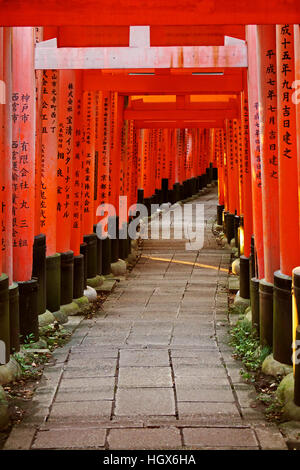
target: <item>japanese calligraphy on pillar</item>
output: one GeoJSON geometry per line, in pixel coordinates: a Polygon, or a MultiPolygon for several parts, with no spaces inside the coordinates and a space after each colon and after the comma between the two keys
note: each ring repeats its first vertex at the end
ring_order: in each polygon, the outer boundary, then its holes
{"type": "Polygon", "coordinates": [[[244,175],[248,175],[250,172],[250,162],[249,141],[249,117],[248,102],[248,98],[247,98],[244,93],[242,103],[243,103],[242,107],[243,117],[242,115],[243,121],[242,120],[243,126],[243,133],[244,145],[243,149],[244,155],[244,165],[243,172],[244,170],[244,175]]]}
{"type": "Polygon", "coordinates": [[[41,176],[40,199],[40,232],[47,234],[47,255],[53,255],[56,251],[56,214],[57,196],[56,192],[57,176],[57,136],[58,92],[58,74],[57,70],[44,70],[42,80],[41,124],[41,176]]]}
{"type": "Polygon", "coordinates": [[[292,100],[292,95],[294,90],[292,86],[295,76],[294,48],[293,35],[293,26],[288,24],[284,25],[276,25],[280,34],[278,36],[278,63],[279,67],[278,72],[278,127],[280,130],[279,139],[280,153],[287,159],[297,159],[297,150],[296,146],[297,142],[296,131],[296,111],[295,106],[292,100]]]}
{"type": "Polygon", "coordinates": [[[108,202],[109,182],[109,161],[110,149],[109,145],[110,125],[110,121],[109,116],[110,112],[109,107],[109,93],[103,93],[102,110],[102,123],[103,121],[101,141],[102,142],[101,149],[101,158],[99,163],[100,171],[100,183],[99,181],[100,189],[100,204],[104,204],[108,202]]]}
{"type": "Polygon", "coordinates": [[[94,167],[95,163],[95,104],[93,92],[89,91],[85,91],[83,94],[83,112],[84,134],[85,138],[84,147],[84,170],[83,193],[83,225],[84,235],[92,233],[93,229],[94,213],[94,175],[95,171],[94,167]]]}
{"type": "MultiPolygon", "coordinates": [[[[276,35],[275,26],[257,26],[258,36],[259,70],[259,78],[258,83],[259,91],[260,111],[262,119],[260,120],[261,142],[261,149],[263,180],[267,183],[266,190],[267,192],[270,185],[274,184],[269,179],[278,180],[278,146],[277,123],[277,85],[276,52],[276,35]]],[[[278,185],[276,181],[273,190],[277,191],[278,185]]]]}
{"type": "Polygon", "coordinates": [[[82,101],[81,78],[81,71],[76,71],[74,98],[74,113],[73,136],[73,154],[72,177],[72,201],[71,236],[71,248],[75,256],[79,255],[80,251],[80,245],[82,241],[81,236],[83,197],[83,169],[84,165],[83,144],[82,140],[83,136],[82,127],[82,101]]]}
{"type": "Polygon", "coordinates": [[[71,226],[71,212],[72,182],[72,164],[73,142],[74,97],[74,88],[75,72],[71,71],[61,70],[59,74],[59,94],[60,100],[59,104],[58,125],[57,171],[57,252],[63,252],[70,249],[71,226]]]}
{"type": "Polygon", "coordinates": [[[254,126],[254,156],[255,164],[254,166],[256,178],[255,177],[256,184],[258,188],[261,188],[262,184],[261,179],[261,166],[260,145],[260,128],[259,107],[259,103],[255,101],[254,106],[254,114],[253,118],[254,126]]]}
{"type": "Polygon", "coordinates": [[[13,227],[13,236],[14,266],[14,281],[25,281],[31,279],[32,267],[32,249],[34,233],[35,160],[35,80],[33,58],[34,28],[13,28],[13,35],[14,46],[13,53],[13,82],[11,115],[12,121],[12,183],[13,197],[12,201],[13,227]],[[22,54],[22,47],[27,48],[29,54],[22,54]]]}

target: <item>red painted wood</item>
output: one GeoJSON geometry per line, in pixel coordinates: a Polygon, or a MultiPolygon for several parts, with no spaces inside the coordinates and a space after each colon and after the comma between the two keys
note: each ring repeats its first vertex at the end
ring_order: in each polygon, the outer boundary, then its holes
{"type": "Polygon", "coordinates": [[[217,0],[194,2],[187,0],[181,0],[175,4],[173,0],[165,0],[163,3],[159,0],[120,0],[116,3],[109,0],[87,0],[83,2],[79,0],[72,1],[71,9],[69,3],[56,0],[32,0],[28,1],[18,0],[0,0],[0,15],[2,24],[19,26],[34,25],[158,25],[193,25],[197,22],[204,24],[279,24],[283,17],[287,23],[297,23],[299,19],[299,0],[277,0],[275,4],[270,0],[254,0],[250,3],[246,0],[228,0],[224,3],[217,0]]]}

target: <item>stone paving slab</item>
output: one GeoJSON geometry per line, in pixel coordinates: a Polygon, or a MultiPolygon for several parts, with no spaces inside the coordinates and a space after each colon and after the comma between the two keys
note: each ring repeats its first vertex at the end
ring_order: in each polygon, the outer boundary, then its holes
{"type": "Polygon", "coordinates": [[[54,429],[38,432],[32,447],[34,449],[84,449],[104,447],[106,436],[106,429],[90,428],[84,430],[80,429],[66,428],[68,429],[54,429]]]}
{"type": "Polygon", "coordinates": [[[172,427],[167,428],[153,429],[114,429],[109,431],[108,439],[109,449],[152,449],[177,449],[183,446],[179,429],[172,427]]]}
{"type": "Polygon", "coordinates": [[[48,421],[49,423],[58,422],[75,422],[75,423],[80,421],[84,422],[97,421],[101,418],[106,417],[110,418],[112,410],[112,401],[104,400],[98,401],[85,401],[77,402],[77,401],[61,403],[54,403],[51,412],[50,417],[48,421]]]}
{"type": "Polygon", "coordinates": [[[119,363],[120,367],[125,366],[146,366],[159,367],[163,366],[170,367],[169,360],[169,355],[167,350],[158,351],[148,350],[150,351],[140,350],[121,350],[120,355],[120,359],[119,363]]]}
{"type": "Polygon", "coordinates": [[[207,428],[189,428],[183,429],[183,434],[184,444],[187,446],[197,447],[202,448],[202,447],[215,448],[232,448],[236,449],[240,447],[247,448],[258,449],[258,443],[252,430],[248,429],[220,428],[215,428],[211,429],[207,428]]]}
{"type": "Polygon", "coordinates": [[[201,387],[197,387],[191,388],[185,385],[176,385],[176,390],[177,398],[178,402],[208,402],[223,403],[225,402],[234,403],[235,400],[232,391],[228,390],[228,387],[224,386],[219,387],[213,384],[205,386],[201,383],[201,387]]]}
{"type": "Polygon", "coordinates": [[[139,388],[135,389],[118,389],[116,399],[116,403],[115,416],[162,416],[175,415],[175,402],[173,389],[153,388],[139,388]]]}
{"type": "Polygon", "coordinates": [[[156,387],[172,387],[173,383],[172,384],[171,368],[166,369],[165,367],[121,367],[119,371],[118,386],[120,388],[127,388],[156,387]]]}

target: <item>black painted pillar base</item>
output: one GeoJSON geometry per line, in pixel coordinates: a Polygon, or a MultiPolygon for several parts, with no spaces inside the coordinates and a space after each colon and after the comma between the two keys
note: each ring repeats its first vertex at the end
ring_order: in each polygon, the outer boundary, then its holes
{"type": "Polygon", "coordinates": [[[162,178],[161,182],[162,198],[162,202],[164,203],[168,202],[168,189],[169,182],[167,178],[162,178]]]}
{"type": "Polygon", "coordinates": [[[184,200],[184,184],[182,184],[184,183],[180,184],[180,199],[181,201],[184,200]]]}
{"type": "Polygon", "coordinates": [[[19,301],[20,323],[20,339],[22,344],[23,344],[29,341],[31,342],[35,342],[39,340],[39,332],[37,296],[38,287],[38,283],[36,279],[33,279],[28,281],[18,283],[19,291],[19,301]]]}
{"type": "Polygon", "coordinates": [[[0,339],[3,343],[0,344],[0,352],[1,350],[0,359],[0,365],[6,364],[10,358],[10,323],[9,300],[9,280],[6,274],[2,273],[0,277],[0,339]]]}
{"type": "Polygon", "coordinates": [[[244,255],[240,257],[240,296],[245,299],[250,299],[250,288],[249,267],[249,258],[248,258],[244,255]]]}
{"type": "Polygon", "coordinates": [[[82,238],[87,245],[87,278],[89,279],[94,278],[97,274],[97,236],[94,232],[90,234],[86,235],[82,238]]]}
{"type": "Polygon", "coordinates": [[[259,299],[259,279],[255,278],[251,278],[250,283],[250,301],[252,317],[252,327],[256,329],[258,334],[259,334],[260,322],[259,299]]]}
{"type": "Polygon", "coordinates": [[[38,298],[38,314],[43,314],[46,310],[46,237],[44,234],[40,234],[34,237],[33,254],[33,263],[32,278],[36,278],[38,282],[38,290],[37,294],[38,298]]]}
{"type": "Polygon", "coordinates": [[[217,207],[217,224],[221,226],[223,225],[223,217],[224,205],[220,205],[220,203],[217,207]]]}
{"type": "Polygon", "coordinates": [[[180,199],[180,183],[176,182],[178,183],[174,183],[173,187],[174,193],[174,203],[178,202],[180,199]]]}
{"type": "Polygon", "coordinates": [[[193,177],[192,180],[192,194],[195,195],[197,194],[198,190],[198,181],[196,177],[193,177]]]}
{"type": "Polygon", "coordinates": [[[137,203],[140,204],[144,204],[144,189],[138,189],[137,192],[137,203]]]}
{"type": "Polygon", "coordinates": [[[115,216],[112,216],[108,218],[108,232],[111,242],[111,263],[114,263],[118,261],[119,257],[118,235],[118,222],[119,218],[115,216]]]}
{"type": "Polygon", "coordinates": [[[252,234],[251,240],[251,244],[250,261],[250,279],[256,277],[256,267],[255,248],[255,244],[254,237],[252,234]]]}
{"type": "Polygon", "coordinates": [[[273,358],[279,362],[290,365],[292,364],[292,356],[291,352],[292,338],[292,298],[291,293],[292,281],[291,277],[283,274],[279,271],[274,272],[274,295],[273,299],[274,303],[273,336],[273,358]]]}
{"type": "Polygon", "coordinates": [[[61,253],[61,305],[65,305],[71,303],[73,300],[73,296],[74,274],[74,255],[73,251],[69,250],[69,251],[61,253]]]}
{"type": "Polygon", "coordinates": [[[148,218],[151,214],[151,203],[152,201],[150,197],[146,197],[148,198],[144,198],[144,205],[146,206],[148,214],[148,218]]]}
{"type": "Polygon", "coordinates": [[[209,165],[209,177],[210,181],[208,182],[212,183],[213,179],[213,165],[211,162],[209,165]]]}
{"type": "Polygon", "coordinates": [[[10,331],[10,353],[12,354],[20,351],[20,325],[19,302],[19,291],[17,283],[13,282],[9,287],[9,309],[10,331]]]}
{"type": "Polygon", "coordinates": [[[172,203],[170,204],[174,204],[176,202],[175,199],[175,194],[174,189],[169,189],[168,191],[168,195],[167,202],[172,203]]]}
{"type": "Polygon", "coordinates": [[[235,244],[236,248],[239,248],[239,235],[240,217],[237,215],[235,215],[234,218],[234,234],[235,244]]]}
{"type": "MultiPolygon", "coordinates": [[[[102,274],[102,240],[97,235],[97,274],[100,275],[102,274]]],[[[96,223],[93,227],[94,233],[97,233],[97,225],[96,223]]]]}
{"type": "Polygon", "coordinates": [[[85,275],[85,269],[84,256],[85,255],[81,254],[80,255],[74,256],[74,270],[73,291],[73,295],[74,299],[78,299],[84,295],[85,284],[86,280],[85,275]]]}
{"type": "Polygon", "coordinates": [[[163,202],[163,194],[161,189],[155,189],[155,193],[150,199],[150,206],[151,208],[151,204],[162,204],[163,202]]]}
{"type": "Polygon", "coordinates": [[[127,223],[123,223],[122,227],[119,232],[119,258],[125,260],[128,256],[129,243],[128,242],[128,225],[127,223]]]}
{"type": "Polygon", "coordinates": [[[61,257],[59,253],[53,255],[47,256],[46,261],[46,306],[49,311],[54,312],[58,311],[60,309],[61,301],[61,257]]]}
{"type": "Polygon", "coordinates": [[[213,168],[213,180],[216,181],[218,180],[218,168],[213,168]]]}
{"type": "Polygon", "coordinates": [[[198,191],[202,190],[203,185],[202,180],[202,175],[199,175],[197,179],[198,181],[198,185],[197,183],[198,189],[198,191]]]}
{"type": "Polygon", "coordinates": [[[82,243],[80,246],[80,254],[84,255],[83,256],[84,262],[84,289],[88,288],[87,287],[87,245],[86,243],[82,243]]]}
{"type": "Polygon", "coordinates": [[[225,223],[226,235],[228,243],[230,244],[231,241],[234,237],[234,221],[235,215],[228,212],[225,217],[226,219],[225,223]]]}
{"type": "Polygon", "coordinates": [[[187,199],[189,197],[188,194],[189,194],[188,187],[188,181],[186,180],[184,181],[183,182],[183,199],[187,199]]]}
{"type": "Polygon", "coordinates": [[[260,326],[259,330],[260,334],[260,344],[263,346],[268,346],[272,349],[273,339],[273,284],[270,283],[263,279],[259,281],[259,318],[260,326]]]}
{"type": "Polygon", "coordinates": [[[109,275],[111,272],[111,241],[108,237],[102,240],[102,274],[105,275],[109,275]]]}

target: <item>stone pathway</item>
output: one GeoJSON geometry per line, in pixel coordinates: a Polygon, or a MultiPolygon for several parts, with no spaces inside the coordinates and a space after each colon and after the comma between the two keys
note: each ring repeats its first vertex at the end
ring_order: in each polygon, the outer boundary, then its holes
{"type": "Polygon", "coordinates": [[[227,275],[231,254],[219,248],[212,233],[212,221],[216,213],[216,194],[213,190],[196,201],[205,204],[205,247],[199,252],[185,250],[185,240],[162,241],[158,240],[145,241],[143,256],[130,275],[119,283],[104,305],[104,310],[91,320],[71,319],[71,325],[79,324],[70,342],[54,354],[54,364],[46,366],[43,378],[33,400],[31,410],[20,426],[15,426],[6,444],[5,449],[66,449],[70,448],[143,449],[216,449],[220,448],[275,449],[285,448],[285,443],[276,426],[266,424],[261,413],[251,406],[253,388],[243,382],[239,373],[240,365],[232,357],[227,342],[227,275]]]}

